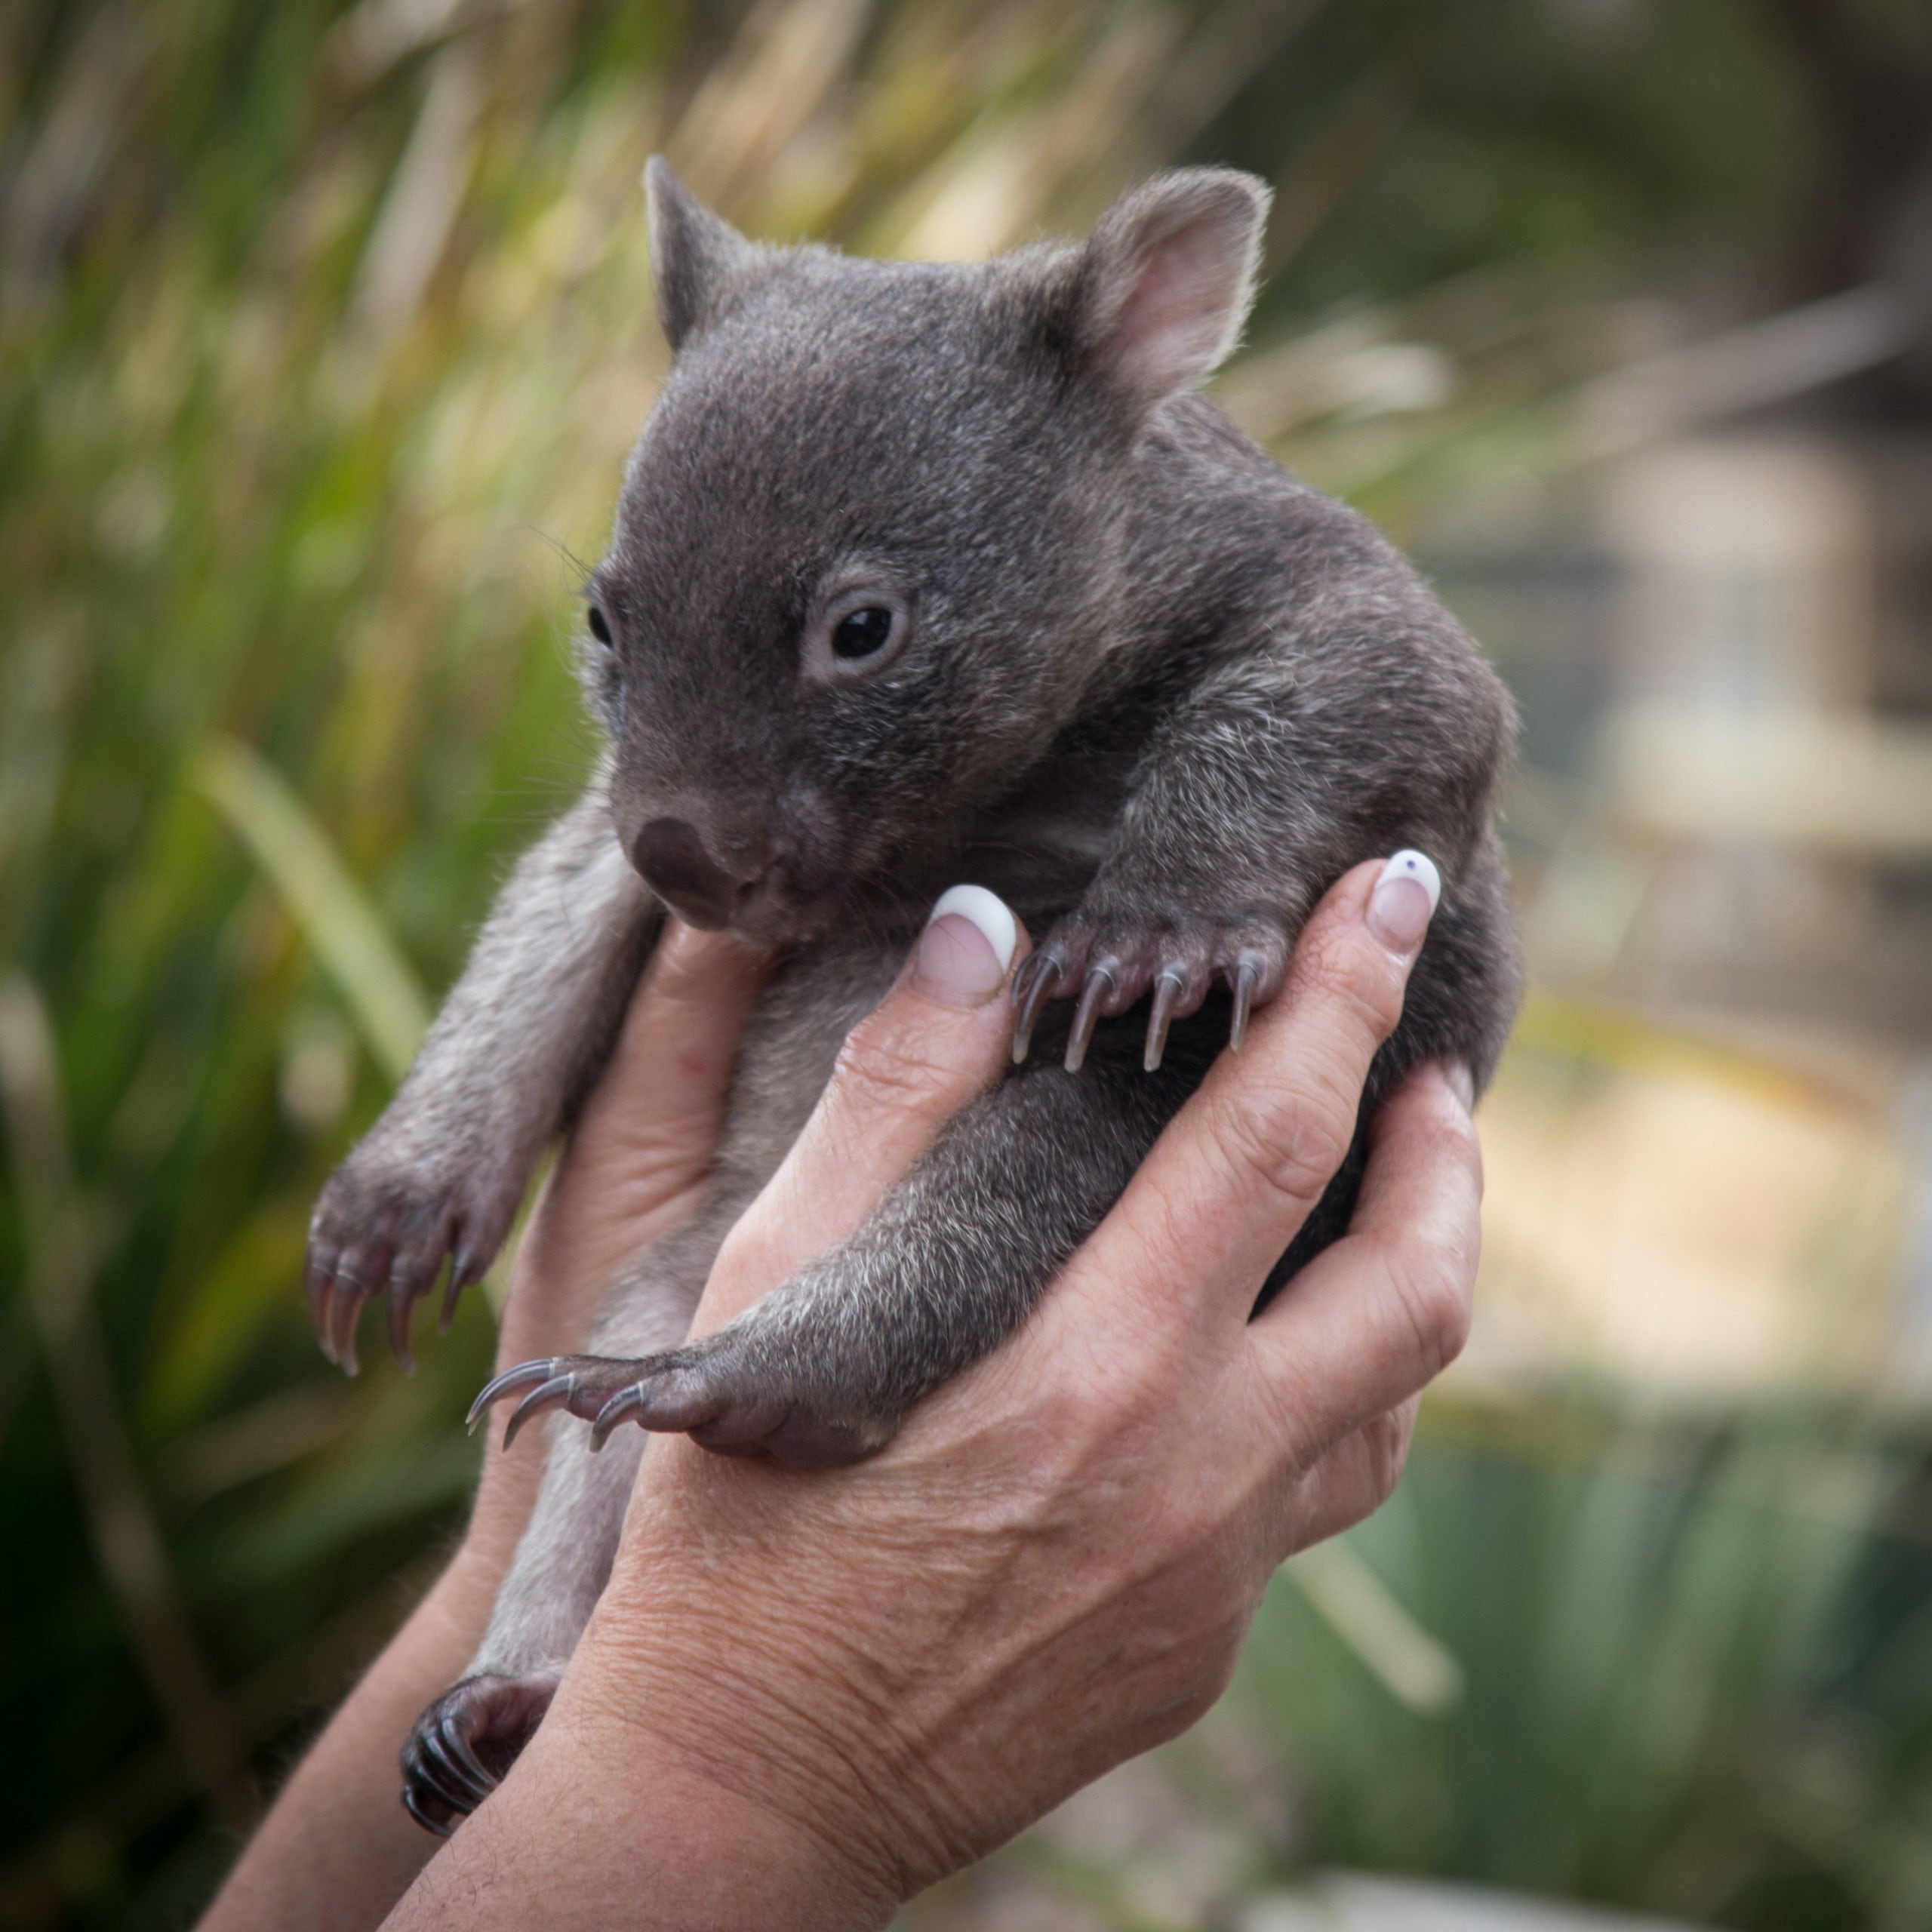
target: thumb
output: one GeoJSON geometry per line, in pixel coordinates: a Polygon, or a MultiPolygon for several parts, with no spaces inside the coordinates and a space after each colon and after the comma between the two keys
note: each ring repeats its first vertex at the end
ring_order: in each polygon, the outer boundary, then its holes
{"type": "Polygon", "coordinates": [[[1012,1021],[1006,995],[1013,970],[1031,946],[1015,915],[992,892],[977,886],[956,886],[940,896],[915,949],[886,998],[854,1029],[840,1052],[831,1080],[796,1144],[724,1243],[693,1324],[694,1336],[718,1327],[857,1229],[930,1146],[949,1118],[998,1080],[1009,1065],[1012,1021]]]}

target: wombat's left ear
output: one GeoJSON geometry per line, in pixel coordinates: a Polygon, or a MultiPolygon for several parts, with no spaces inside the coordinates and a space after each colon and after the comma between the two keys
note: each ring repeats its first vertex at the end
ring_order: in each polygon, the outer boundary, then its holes
{"type": "Polygon", "coordinates": [[[660,321],[674,354],[717,316],[731,294],[755,266],[761,251],[690,194],[661,157],[652,157],[645,171],[650,254],[660,321]]]}
{"type": "Polygon", "coordinates": [[[1165,173],[1124,196],[1103,215],[1079,256],[1075,285],[1075,335],[1104,374],[1145,407],[1201,380],[1232,352],[1253,301],[1270,189],[1257,177],[1223,168],[1189,168],[1165,173]]]}

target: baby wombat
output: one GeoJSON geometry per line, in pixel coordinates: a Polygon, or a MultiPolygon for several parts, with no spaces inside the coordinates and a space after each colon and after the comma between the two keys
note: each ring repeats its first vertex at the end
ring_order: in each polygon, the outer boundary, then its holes
{"type": "MultiPolygon", "coordinates": [[[[1397,1031],[1375,1060],[1361,1112],[1423,1058],[1457,1057],[1487,1080],[1514,1012],[1519,973],[1491,811],[1512,720],[1501,685],[1414,574],[1364,519],[1292,480],[1192,389],[1234,344],[1251,300],[1267,191],[1246,175],[1205,168],[1166,174],[1119,201],[1083,245],[1034,245],[979,266],[851,260],[824,248],[755,246],[699,205],[654,162],[647,182],[657,306],[675,360],[628,466],[608,554],[590,577],[582,675],[609,746],[586,795],[517,866],[393,1103],[329,1183],[313,1218],[306,1280],[324,1347],[349,1367],[361,1304],[384,1295],[395,1348],[448,1257],[447,1306],[503,1242],[534,1165],[595,1079],[666,911],[784,949],[741,1054],[715,1192],[700,1220],[635,1258],[611,1284],[588,1355],[524,1364],[485,1392],[596,1423],[554,1431],[540,1499],[468,1677],[426,1712],[405,1752],[405,1802],[438,1832],[485,1795],[540,1718],[606,1577],[644,1436],[621,1423],[820,1465],[876,1451],[922,1395],[1008,1336],[1109,1207],[1217,1052],[1279,987],[1292,940],[1324,888],[1358,860],[1417,847],[1438,864],[1444,890],[1397,1031]],[[996,891],[1040,942],[1017,982],[1014,1069],[952,1123],[860,1232],[720,1331],[680,1346],[718,1243],[800,1131],[849,1029],[885,992],[939,890],[964,879],[996,891]]],[[[1275,1286],[1346,1225],[1364,1158],[1362,1136],[1270,1281],[1275,1286]]]]}

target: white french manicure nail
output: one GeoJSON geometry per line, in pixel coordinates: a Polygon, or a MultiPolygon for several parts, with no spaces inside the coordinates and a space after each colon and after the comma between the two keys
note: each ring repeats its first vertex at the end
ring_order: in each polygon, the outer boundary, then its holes
{"type": "Polygon", "coordinates": [[[1373,891],[1366,915],[1370,929],[1393,952],[1406,955],[1420,946],[1440,900],[1441,887],[1439,870],[1426,854],[1411,848],[1395,853],[1386,862],[1373,891]]]}
{"type": "Polygon", "coordinates": [[[946,890],[935,903],[928,919],[928,924],[952,914],[969,919],[986,939],[998,961],[1002,975],[1011,964],[1017,944],[1018,929],[1015,916],[1003,900],[986,888],[963,884],[946,890]]]}
{"type": "Polygon", "coordinates": [[[921,940],[914,964],[914,982],[924,990],[950,1003],[977,1005],[992,995],[1003,983],[1017,946],[1018,928],[1013,913],[996,895],[981,886],[960,885],[949,889],[936,902],[921,940]]]}

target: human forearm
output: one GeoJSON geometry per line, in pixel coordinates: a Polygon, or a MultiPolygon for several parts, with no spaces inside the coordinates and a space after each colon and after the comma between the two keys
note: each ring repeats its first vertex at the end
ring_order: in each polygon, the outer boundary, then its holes
{"type": "Polygon", "coordinates": [[[343,1703],[294,1770],[202,1922],[202,1932],[236,1932],[269,1924],[290,1932],[342,1932],[380,1924],[436,1847],[398,1802],[398,1743],[421,1708],[461,1669],[483,1629],[494,1583],[483,1565],[466,1549],[452,1562],[343,1703]]]}
{"type": "MultiPolygon", "coordinates": [[[[650,1930],[755,1925],[777,1932],[857,1932],[886,1924],[897,1901],[890,1884],[842,1856],[838,1847],[771,1793],[747,1792],[739,1780],[721,1781],[698,1735],[664,1723],[640,1724],[614,1699],[615,1660],[580,1654],[551,1712],[499,1792],[471,1819],[420,1875],[387,1923],[396,1932],[448,1924],[519,1932],[534,1923],[565,1932],[624,1924],[650,1930]]],[[[625,1666],[624,1701],[638,1694],[641,1679],[633,1660],[625,1666]]]]}

